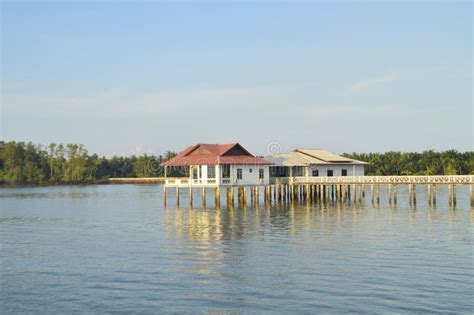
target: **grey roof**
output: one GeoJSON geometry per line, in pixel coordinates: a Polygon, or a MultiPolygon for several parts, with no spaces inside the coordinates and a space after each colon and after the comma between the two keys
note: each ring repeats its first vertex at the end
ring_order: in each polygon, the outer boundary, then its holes
{"type": "Polygon", "coordinates": [[[325,150],[315,149],[297,149],[291,152],[277,154],[270,156],[264,158],[275,165],[273,166],[298,166],[321,165],[343,164],[347,164],[351,165],[355,164],[364,165],[368,163],[340,156],[333,153],[325,150]]]}

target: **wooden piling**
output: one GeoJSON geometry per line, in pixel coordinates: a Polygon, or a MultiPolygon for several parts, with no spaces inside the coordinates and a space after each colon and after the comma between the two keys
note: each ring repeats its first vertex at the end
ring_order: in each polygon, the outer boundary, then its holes
{"type": "Polygon", "coordinates": [[[206,206],[206,188],[204,187],[202,187],[202,196],[201,194],[202,202],[202,207],[205,208],[206,206]]]}
{"type": "Polygon", "coordinates": [[[416,207],[416,186],[417,185],[413,184],[412,192],[413,196],[413,203],[416,207]]]}
{"type": "Polygon", "coordinates": [[[220,208],[220,189],[221,188],[217,187],[215,189],[215,206],[216,208],[220,208]]]}
{"type": "Polygon", "coordinates": [[[392,203],[392,186],[390,183],[388,186],[388,199],[390,206],[392,203]]]}
{"type": "Polygon", "coordinates": [[[474,207],[474,185],[470,184],[472,185],[469,185],[470,195],[470,203],[471,207],[474,207]]]}
{"type": "Polygon", "coordinates": [[[180,188],[178,187],[177,186],[175,191],[176,193],[176,206],[179,207],[179,200],[180,202],[179,194],[180,188]]]}
{"type": "Polygon", "coordinates": [[[396,206],[397,203],[397,185],[394,185],[393,188],[393,201],[396,206]]]}
{"type": "Polygon", "coordinates": [[[430,205],[431,207],[432,201],[431,185],[429,183],[427,186],[428,203],[428,205],[430,205]]]}
{"type": "Polygon", "coordinates": [[[378,185],[376,186],[376,190],[377,198],[376,196],[377,201],[377,205],[380,205],[380,185],[378,185]]]}
{"type": "Polygon", "coordinates": [[[370,186],[371,202],[373,206],[374,203],[374,185],[372,184],[370,186]]]}
{"type": "Polygon", "coordinates": [[[166,203],[167,191],[166,186],[163,186],[163,200],[164,206],[166,209],[166,203]]]}
{"type": "Polygon", "coordinates": [[[457,204],[457,198],[456,189],[456,185],[454,185],[452,186],[453,198],[453,206],[455,207],[457,204]]]}
{"type": "Polygon", "coordinates": [[[227,187],[226,190],[226,194],[227,206],[231,206],[232,205],[233,207],[233,202],[232,198],[233,192],[233,188],[231,187],[227,187]]]}
{"type": "Polygon", "coordinates": [[[193,206],[193,193],[192,186],[190,186],[189,189],[189,203],[191,209],[193,206]]]}

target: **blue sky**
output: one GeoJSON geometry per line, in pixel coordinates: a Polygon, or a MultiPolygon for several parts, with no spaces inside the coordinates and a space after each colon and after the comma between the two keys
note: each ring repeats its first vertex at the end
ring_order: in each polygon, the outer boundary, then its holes
{"type": "Polygon", "coordinates": [[[83,143],[92,153],[126,155],[178,150],[197,142],[239,142],[255,153],[266,154],[269,144],[276,142],[282,150],[304,147],[323,148],[337,152],[359,152],[396,150],[411,151],[455,149],[473,150],[472,60],[472,4],[468,2],[308,2],[287,3],[263,1],[259,2],[183,2],[1,2],[1,139],[44,143],[83,143]]]}

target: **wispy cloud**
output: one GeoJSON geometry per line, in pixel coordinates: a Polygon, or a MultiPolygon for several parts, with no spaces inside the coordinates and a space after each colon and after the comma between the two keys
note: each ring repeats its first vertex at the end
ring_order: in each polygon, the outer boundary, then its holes
{"type": "Polygon", "coordinates": [[[399,79],[399,75],[394,72],[390,72],[386,74],[378,77],[366,79],[362,79],[357,82],[350,87],[350,91],[356,92],[368,90],[374,88],[378,88],[388,83],[393,82],[399,79]]]}

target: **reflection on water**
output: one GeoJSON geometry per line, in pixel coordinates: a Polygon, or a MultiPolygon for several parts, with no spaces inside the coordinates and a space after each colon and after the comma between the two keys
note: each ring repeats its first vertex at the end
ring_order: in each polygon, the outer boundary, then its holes
{"type": "Polygon", "coordinates": [[[396,312],[469,312],[473,309],[474,271],[472,260],[474,211],[469,206],[468,193],[459,189],[457,207],[448,207],[445,193],[439,188],[436,206],[427,204],[422,186],[418,190],[418,203],[411,207],[402,188],[398,192],[398,203],[390,205],[383,191],[380,204],[372,204],[367,198],[361,203],[340,204],[278,203],[215,208],[208,201],[207,208],[198,207],[200,197],[196,195],[194,208],[173,206],[174,198],[169,198],[167,208],[163,207],[161,186],[110,186],[11,188],[0,190],[0,237],[1,241],[0,308],[3,312],[172,312],[272,311],[285,312],[366,312],[377,313],[396,312]]]}

